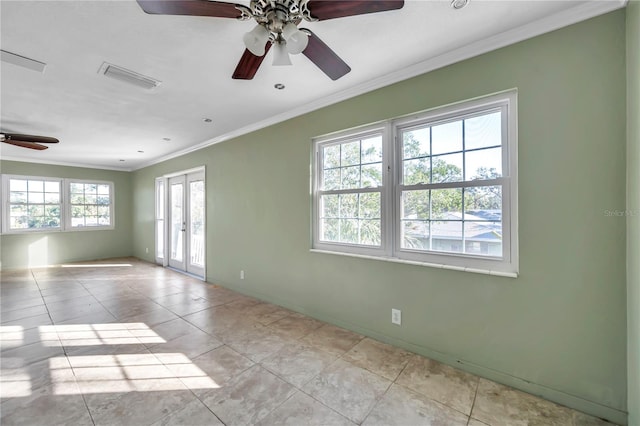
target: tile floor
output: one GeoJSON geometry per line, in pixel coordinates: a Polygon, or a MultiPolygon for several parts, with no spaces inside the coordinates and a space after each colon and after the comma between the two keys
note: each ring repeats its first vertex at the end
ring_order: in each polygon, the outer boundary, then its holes
{"type": "Polygon", "coordinates": [[[602,425],[606,422],[288,310],[134,259],[127,258],[80,264],[76,266],[1,272],[1,387],[0,424],[7,425],[280,425],[602,425]]]}

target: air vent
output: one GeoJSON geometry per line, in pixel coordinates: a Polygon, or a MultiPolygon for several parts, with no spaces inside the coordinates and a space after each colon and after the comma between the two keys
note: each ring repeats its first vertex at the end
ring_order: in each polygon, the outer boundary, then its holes
{"type": "Polygon", "coordinates": [[[32,70],[43,74],[46,64],[32,59],[9,52],[8,51],[0,50],[1,56],[1,61],[32,70]]]}
{"type": "Polygon", "coordinates": [[[149,90],[153,89],[162,83],[157,80],[112,64],[107,63],[103,63],[98,72],[106,76],[129,84],[149,90]]]}

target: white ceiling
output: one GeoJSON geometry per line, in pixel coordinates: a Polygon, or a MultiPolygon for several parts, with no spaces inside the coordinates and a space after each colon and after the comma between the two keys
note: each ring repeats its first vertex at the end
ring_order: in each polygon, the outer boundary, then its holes
{"type": "MultiPolygon", "coordinates": [[[[1,26],[1,49],[48,64],[43,74],[1,62],[1,128],[5,131],[58,137],[62,142],[42,152],[0,144],[0,155],[5,159],[127,170],[134,170],[180,153],[223,140],[492,49],[623,7],[625,1],[492,1],[472,0],[465,9],[452,10],[448,0],[409,0],[401,10],[300,24],[312,30],[352,67],[351,73],[333,82],[301,54],[292,58],[292,67],[272,67],[270,53],[252,81],[230,79],[244,48],[241,37],[255,25],[234,19],[146,15],[135,1],[0,1],[1,26]],[[105,61],[160,80],[162,84],[151,92],[97,74],[105,61]],[[286,90],[274,90],[275,83],[286,84],[286,90]],[[204,123],[203,118],[211,118],[213,123],[204,123]]],[[[236,2],[248,5],[248,0],[236,2]]]]}

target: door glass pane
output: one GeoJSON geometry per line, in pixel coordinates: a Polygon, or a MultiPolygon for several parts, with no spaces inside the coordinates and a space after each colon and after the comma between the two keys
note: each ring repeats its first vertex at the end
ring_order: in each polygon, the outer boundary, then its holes
{"type": "Polygon", "coordinates": [[[171,185],[171,246],[171,259],[181,262],[183,261],[183,240],[184,236],[182,231],[183,219],[183,207],[182,203],[183,197],[183,185],[180,183],[171,185]]]}
{"type": "Polygon", "coordinates": [[[204,181],[193,181],[189,183],[190,211],[190,261],[192,265],[204,266],[204,191],[204,181]]]}

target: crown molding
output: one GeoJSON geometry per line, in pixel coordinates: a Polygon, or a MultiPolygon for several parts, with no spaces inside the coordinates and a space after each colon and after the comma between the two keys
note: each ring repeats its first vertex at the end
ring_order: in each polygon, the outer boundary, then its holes
{"type": "Polygon", "coordinates": [[[125,172],[131,172],[136,169],[130,168],[125,168],[111,167],[100,165],[89,165],[85,163],[64,162],[60,161],[50,160],[45,160],[30,158],[11,156],[5,156],[3,155],[0,159],[3,161],[10,161],[41,164],[60,166],[71,167],[105,170],[125,172]]]}

